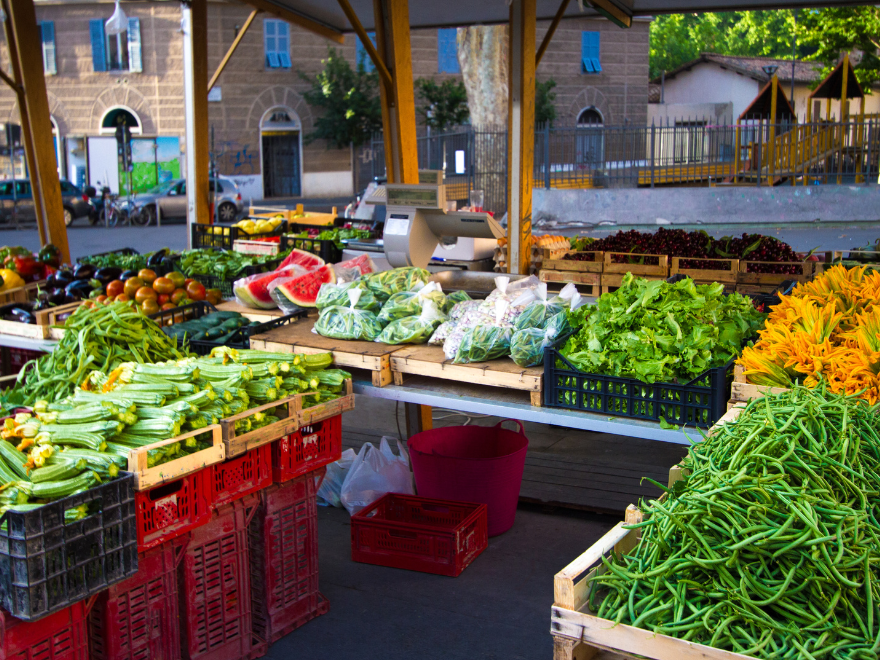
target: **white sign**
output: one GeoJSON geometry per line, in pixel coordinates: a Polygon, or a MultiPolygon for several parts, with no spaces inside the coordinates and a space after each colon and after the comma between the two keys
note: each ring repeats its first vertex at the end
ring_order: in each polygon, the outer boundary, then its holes
{"type": "Polygon", "coordinates": [[[218,102],[222,101],[222,94],[221,87],[215,85],[208,93],[208,102],[218,102]]]}
{"type": "Polygon", "coordinates": [[[391,235],[399,235],[406,236],[409,230],[410,223],[408,218],[386,218],[384,233],[391,235]]]}
{"type": "Polygon", "coordinates": [[[456,174],[466,174],[465,163],[465,150],[455,150],[455,170],[456,174]]]}

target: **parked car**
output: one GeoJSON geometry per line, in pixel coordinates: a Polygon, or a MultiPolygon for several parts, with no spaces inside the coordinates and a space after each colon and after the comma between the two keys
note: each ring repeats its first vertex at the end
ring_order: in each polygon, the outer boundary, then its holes
{"type": "MultiPolygon", "coordinates": [[[[27,224],[36,222],[36,212],[31,185],[28,179],[0,181],[0,224],[7,224],[13,222],[17,224],[27,224]]],[[[65,225],[70,226],[76,218],[89,216],[91,205],[89,200],[78,187],[66,180],[61,179],[60,184],[64,214],[65,225]]]]}
{"type": "MultiPolygon", "coordinates": [[[[137,194],[134,199],[137,206],[148,218],[147,224],[153,224],[156,217],[157,206],[162,219],[186,217],[187,207],[186,179],[177,179],[158,186],[147,192],[137,194]]],[[[209,191],[214,194],[215,213],[218,222],[228,223],[233,222],[243,209],[242,197],[236,183],[230,179],[222,177],[209,179],[209,191]]]]}

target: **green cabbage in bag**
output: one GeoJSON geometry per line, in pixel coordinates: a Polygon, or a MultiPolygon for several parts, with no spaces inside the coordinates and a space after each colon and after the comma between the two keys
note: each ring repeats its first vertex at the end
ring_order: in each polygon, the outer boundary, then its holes
{"type": "Polygon", "coordinates": [[[446,318],[438,309],[433,300],[426,300],[421,312],[418,316],[409,316],[393,321],[386,326],[376,340],[378,342],[392,345],[408,343],[417,344],[426,343],[431,337],[434,331],[446,318]]]}
{"type": "Polygon", "coordinates": [[[349,306],[338,305],[329,307],[322,310],[318,319],[314,326],[314,331],[323,336],[340,339],[374,341],[379,335],[383,328],[375,314],[367,310],[357,309],[357,304],[363,290],[353,288],[348,291],[349,301],[349,306]]]}
{"type": "Polygon", "coordinates": [[[438,283],[432,282],[416,290],[395,293],[384,303],[378,317],[380,322],[386,324],[399,319],[420,314],[425,301],[430,300],[434,302],[437,310],[442,310],[446,303],[446,297],[438,283]]]}

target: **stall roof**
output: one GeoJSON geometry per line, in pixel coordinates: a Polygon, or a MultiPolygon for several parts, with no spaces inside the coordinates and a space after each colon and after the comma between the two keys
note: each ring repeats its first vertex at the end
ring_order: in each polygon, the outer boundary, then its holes
{"type": "MultiPolygon", "coordinates": [[[[842,85],[844,77],[843,72],[843,59],[823,82],[811,93],[810,98],[823,99],[840,99],[842,94],[842,85]]],[[[851,99],[856,98],[863,98],[864,94],[860,85],[854,73],[851,61],[847,68],[847,98],[851,99]]]]}
{"type": "Polygon", "coordinates": [[[785,120],[789,120],[795,117],[795,113],[781,86],[777,85],[777,100],[776,115],[775,119],[771,119],[772,109],[772,81],[768,81],[752,102],[740,116],[738,120],[753,119],[770,119],[775,123],[780,123],[785,120]]]}
{"type": "MultiPolygon", "coordinates": [[[[761,2],[757,0],[597,0],[593,4],[585,0],[583,14],[576,2],[570,2],[565,14],[566,18],[588,15],[624,14],[634,17],[647,17],[659,14],[761,9],[832,6],[853,6],[865,3],[851,0],[777,0],[771,2],[761,2]]],[[[409,5],[410,27],[417,28],[507,23],[509,19],[509,8],[506,0],[446,0],[440,3],[423,0],[411,1],[409,5]]],[[[269,5],[338,32],[351,33],[352,29],[337,0],[243,0],[246,4],[265,9],[269,5]]],[[[375,30],[373,0],[350,0],[351,5],[366,30],[375,30]]],[[[537,20],[552,20],[559,7],[561,0],[537,0],[537,20]]]]}

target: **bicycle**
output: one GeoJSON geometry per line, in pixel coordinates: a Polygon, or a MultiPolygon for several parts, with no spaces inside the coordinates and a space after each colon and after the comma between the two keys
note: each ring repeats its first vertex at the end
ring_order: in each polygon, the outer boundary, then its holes
{"type": "Polygon", "coordinates": [[[120,199],[119,195],[110,195],[105,206],[105,210],[109,209],[109,215],[107,222],[109,227],[115,227],[119,225],[142,226],[149,224],[150,220],[150,214],[138,206],[135,200],[120,199]]]}

